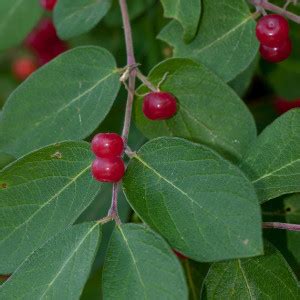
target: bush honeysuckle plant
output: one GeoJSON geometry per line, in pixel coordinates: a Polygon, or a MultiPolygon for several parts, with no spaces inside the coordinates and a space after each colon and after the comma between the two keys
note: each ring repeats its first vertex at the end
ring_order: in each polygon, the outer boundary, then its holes
{"type": "MultiPolygon", "coordinates": [[[[5,100],[0,116],[0,275],[0,299],[125,299],[300,299],[298,276],[300,272],[300,113],[299,105],[300,31],[300,5],[298,1],[236,0],[20,0],[0,0],[0,61],[13,59],[10,80],[0,78],[0,85],[16,87],[5,100]],[[274,104],[280,116],[269,118],[263,125],[248,98],[263,92],[257,81],[263,81],[278,98],[274,104]]],[[[0,90],[0,97],[7,92],[0,90]]]]}

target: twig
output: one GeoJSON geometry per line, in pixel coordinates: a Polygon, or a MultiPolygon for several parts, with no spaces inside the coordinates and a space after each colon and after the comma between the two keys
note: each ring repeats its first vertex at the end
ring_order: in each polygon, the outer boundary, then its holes
{"type": "Polygon", "coordinates": [[[149,81],[147,77],[142,74],[138,68],[137,71],[137,76],[144,85],[146,85],[151,91],[156,92],[158,91],[158,88],[157,88],[149,81]]]}
{"type": "Polygon", "coordinates": [[[249,0],[250,3],[256,7],[256,9],[258,9],[267,10],[286,17],[287,18],[299,24],[300,24],[300,16],[297,15],[285,9],[271,3],[267,0],[249,0]]]}
{"type": "MultiPolygon", "coordinates": [[[[128,76],[128,86],[127,91],[128,91],[126,108],[125,111],[124,123],[122,133],[123,140],[126,148],[127,144],[130,127],[131,123],[132,109],[134,98],[135,87],[136,77],[136,64],[133,45],[131,25],[126,0],[119,0],[119,4],[120,6],[123,23],[126,47],[127,59],[127,65],[130,69],[128,76]]],[[[120,182],[113,185],[111,207],[108,213],[108,217],[113,218],[117,224],[121,223],[118,213],[118,194],[120,182]]]]}
{"type": "Polygon", "coordinates": [[[292,224],[276,222],[264,222],[263,224],[263,228],[272,229],[279,229],[291,231],[300,231],[300,225],[298,224],[292,224]]]}

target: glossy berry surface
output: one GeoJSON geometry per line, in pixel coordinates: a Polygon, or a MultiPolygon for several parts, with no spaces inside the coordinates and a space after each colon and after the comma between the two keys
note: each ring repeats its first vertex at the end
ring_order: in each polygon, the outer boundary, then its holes
{"type": "Polygon", "coordinates": [[[123,160],[119,157],[116,157],[112,158],[96,158],[93,163],[92,166],[92,174],[94,178],[98,181],[103,182],[109,182],[114,183],[120,181],[124,175],[125,171],[125,166],[123,160]]]}
{"type": "Polygon", "coordinates": [[[150,92],[144,97],[143,106],[143,112],[146,117],[151,120],[161,120],[168,119],[172,117],[176,114],[177,110],[177,103],[176,99],[172,94],[165,92],[150,92]]]}
{"type": "Polygon", "coordinates": [[[91,146],[92,150],[97,157],[107,158],[121,156],[123,152],[124,148],[124,143],[122,138],[120,135],[113,133],[102,133],[95,135],[92,141],[91,146]]]}
{"type": "Polygon", "coordinates": [[[261,18],[258,22],[256,26],[256,34],[257,38],[263,45],[271,47],[276,47],[281,45],[285,41],[289,38],[289,28],[288,21],[283,17],[279,15],[271,14],[273,15],[267,15],[261,18]]]}
{"type": "Polygon", "coordinates": [[[56,4],[57,0],[40,0],[40,3],[43,8],[49,11],[52,11],[54,8],[56,4]]]}
{"type": "Polygon", "coordinates": [[[21,81],[25,80],[28,76],[29,76],[37,69],[37,65],[35,61],[31,58],[25,57],[24,58],[20,58],[14,61],[12,67],[12,71],[15,78],[21,81]]]}
{"type": "Polygon", "coordinates": [[[260,47],[260,53],[262,57],[266,60],[270,62],[274,62],[275,63],[280,62],[286,59],[290,56],[292,49],[292,44],[290,40],[291,39],[289,39],[277,47],[269,47],[265,45],[261,44],[260,47]]]}

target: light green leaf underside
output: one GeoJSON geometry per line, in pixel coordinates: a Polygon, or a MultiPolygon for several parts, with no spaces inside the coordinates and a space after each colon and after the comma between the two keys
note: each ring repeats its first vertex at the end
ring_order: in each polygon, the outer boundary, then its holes
{"type": "Polygon", "coordinates": [[[97,223],[85,223],[83,224],[75,225],[55,236],[32,254],[0,289],[0,299],[10,300],[23,299],[29,300],[36,299],[68,299],[73,300],[79,298],[90,272],[93,261],[101,239],[101,229],[97,223]]]}
{"type": "Polygon", "coordinates": [[[103,273],[103,293],[104,299],[114,300],[143,299],[153,300],[160,299],[181,300],[188,299],[188,291],[181,265],[168,245],[161,237],[145,226],[133,224],[126,224],[115,228],[109,246],[105,262],[103,273]]]}
{"type": "Polygon", "coordinates": [[[64,140],[76,139],[82,139],[88,136],[101,122],[109,111],[115,99],[119,89],[119,76],[116,71],[116,66],[113,56],[104,49],[90,46],[76,48],[63,54],[38,70],[13,92],[4,106],[3,115],[0,121],[0,149],[15,156],[19,156],[46,145],[64,140]]]}
{"type": "Polygon", "coordinates": [[[171,246],[191,258],[198,261],[215,261],[232,258],[254,256],[262,253],[261,226],[260,208],[252,185],[239,169],[206,147],[177,138],[159,138],[146,143],[129,164],[123,183],[124,191],[130,204],[142,219],[170,242],[171,246]]]}
{"type": "MultiPolygon", "coordinates": [[[[153,84],[158,84],[166,74],[167,76],[160,88],[163,91],[168,91],[175,95],[178,101],[178,112],[176,116],[170,119],[164,121],[154,122],[147,119],[142,112],[142,107],[143,97],[138,97],[135,102],[135,121],[138,127],[146,137],[151,138],[162,136],[173,136],[182,137],[208,145],[221,153],[239,160],[249,146],[256,138],[256,129],[254,119],[246,106],[243,102],[224,82],[202,65],[187,59],[169,59],[159,64],[150,72],[149,79],[153,84]]],[[[149,91],[145,88],[139,88],[138,93],[143,94],[149,91]]]]}
{"type": "Polygon", "coordinates": [[[162,31],[159,35],[160,38],[174,47],[174,56],[181,57],[193,58],[207,66],[224,80],[229,81],[233,79],[247,68],[253,60],[257,52],[258,47],[258,43],[255,36],[255,22],[252,17],[245,1],[237,0],[202,0],[202,14],[198,32],[194,40],[188,44],[184,43],[182,37],[183,31],[181,25],[176,21],[171,21],[162,31]]]}
{"type": "Polygon", "coordinates": [[[253,183],[257,191],[260,201],[264,202],[282,195],[296,192],[300,192],[300,137],[299,133],[300,127],[300,109],[295,109],[286,113],[277,119],[262,132],[256,143],[254,143],[245,156],[242,162],[241,167],[249,176],[253,183]]]}
{"type": "Polygon", "coordinates": [[[63,39],[68,39],[86,32],[92,29],[105,15],[111,7],[112,0],[59,0],[55,8],[54,13],[54,21],[59,37],[63,39]]]}
{"type": "Polygon", "coordinates": [[[0,172],[0,217],[1,221],[0,230],[0,274],[7,274],[13,272],[28,255],[55,234],[74,222],[81,213],[93,200],[101,185],[92,179],[90,172],[90,167],[93,157],[91,153],[89,144],[84,142],[67,142],[49,146],[26,156],[9,165],[0,172]]]}
{"type": "Polygon", "coordinates": [[[0,0],[0,50],[12,47],[22,42],[22,41],[31,30],[38,21],[43,11],[40,4],[38,0],[0,0]]]}
{"type": "Polygon", "coordinates": [[[185,42],[189,42],[193,39],[197,32],[199,22],[201,14],[201,0],[161,0],[164,10],[164,16],[168,18],[173,18],[177,20],[181,25],[183,29],[185,42]]]}
{"type": "Polygon", "coordinates": [[[287,263],[279,251],[273,246],[267,243],[265,247],[265,255],[254,258],[237,260],[213,264],[210,269],[205,281],[206,297],[207,300],[216,299],[241,299],[245,300],[264,299],[299,299],[299,287],[295,276],[287,263]]]}

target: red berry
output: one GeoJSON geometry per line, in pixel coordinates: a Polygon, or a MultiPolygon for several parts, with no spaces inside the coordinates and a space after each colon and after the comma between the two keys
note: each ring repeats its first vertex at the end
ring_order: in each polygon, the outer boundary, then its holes
{"type": "Polygon", "coordinates": [[[173,251],[176,255],[178,258],[182,260],[187,259],[187,257],[181,253],[174,249],[173,250],[173,251]]]}
{"type": "Polygon", "coordinates": [[[40,0],[40,3],[43,8],[49,11],[52,11],[54,8],[56,4],[57,0],[40,0]]]}
{"type": "Polygon", "coordinates": [[[277,47],[269,47],[262,44],[260,46],[260,53],[263,58],[267,61],[277,63],[275,62],[280,62],[286,59],[290,56],[292,49],[292,44],[290,40],[291,39],[289,39],[277,47]]]}
{"type": "Polygon", "coordinates": [[[284,99],[280,98],[277,98],[275,101],[274,106],[275,104],[275,108],[278,114],[282,114],[290,110],[291,109],[295,108],[299,108],[300,106],[300,99],[296,99],[293,101],[288,101],[284,99]]]}
{"type": "Polygon", "coordinates": [[[112,183],[120,181],[124,175],[125,171],[125,167],[124,162],[120,157],[115,157],[111,158],[96,158],[93,163],[92,166],[92,172],[93,176],[97,181],[104,182],[112,182],[112,183]]]}
{"type": "Polygon", "coordinates": [[[19,80],[23,81],[37,69],[37,65],[35,61],[31,58],[25,57],[21,58],[20,58],[14,61],[12,67],[12,71],[15,77],[19,80]]]}
{"type": "Polygon", "coordinates": [[[95,135],[92,141],[91,146],[92,150],[97,157],[108,158],[116,157],[122,155],[124,148],[124,143],[122,137],[117,134],[113,133],[102,133],[95,135]]]}
{"type": "Polygon", "coordinates": [[[258,22],[256,28],[256,35],[259,41],[266,46],[272,47],[276,47],[281,45],[282,43],[288,39],[289,35],[289,28],[288,21],[283,17],[279,15],[273,14],[269,15],[267,15],[261,18],[258,22]]]}
{"type": "Polygon", "coordinates": [[[150,92],[144,97],[143,108],[144,115],[149,119],[152,120],[161,120],[168,119],[172,117],[176,114],[177,110],[177,104],[176,99],[172,94],[165,92],[150,92]]]}

